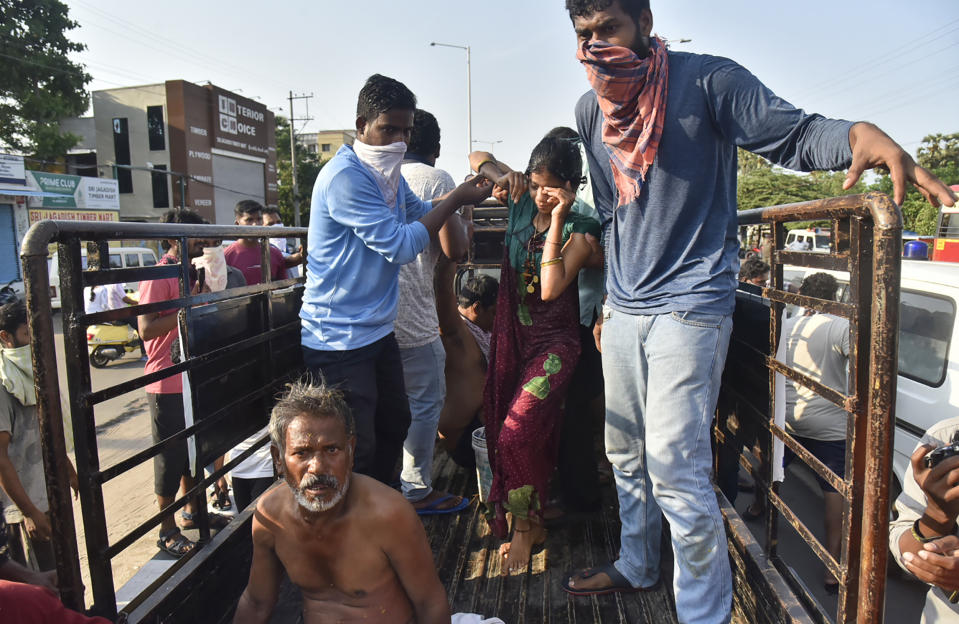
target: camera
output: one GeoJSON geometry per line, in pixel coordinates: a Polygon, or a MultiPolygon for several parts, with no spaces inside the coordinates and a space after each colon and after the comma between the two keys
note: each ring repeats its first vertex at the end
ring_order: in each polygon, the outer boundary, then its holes
{"type": "Polygon", "coordinates": [[[932,468],[948,458],[959,455],[959,430],[952,437],[949,444],[937,448],[927,454],[924,458],[924,465],[928,468],[932,468]]]}

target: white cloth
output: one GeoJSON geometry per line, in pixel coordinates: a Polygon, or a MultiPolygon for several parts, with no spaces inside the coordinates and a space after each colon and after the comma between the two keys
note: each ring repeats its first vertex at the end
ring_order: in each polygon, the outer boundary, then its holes
{"type": "Polygon", "coordinates": [[[451,624],[506,624],[502,619],[495,617],[484,619],[481,615],[469,613],[457,613],[452,615],[451,624]]]}
{"type": "Polygon", "coordinates": [[[401,175],[401,164],[407,148],[406,142],[399,142],[384,146],[374,146],[368,145],[357,139],[352,146],[357,157],[373,175],[382,194],[387,206],[394,206],[401,175]]]}
{"type": "Polygon", "coordinates": [[[84,306],[86,314],[93,314],[109,310],[109,296],[106,290],[102,285],[95,287],[86,287],[84,290],[84,306]]]}
{"type": "MultiPolygon", "coordinates": [[[[394,325],[396,340],[401,349],[416,348],[430,343],[440,337],[433,284],[435,266],[441,250],[437,243],[431,242],[417,257],[414,261],[401,266],[398,281],[399,290],[397,316],[394,325]]],[[[422,200],[431,200],[455,189],[455,182],[447,172],[419,162],[404,162],[401,167],[402,176],[412,191],[422,200]]]]}
{"type": "Polygon", "coordinates": [[[209,287],[211,292],[218,292],[224,290],[227,286],[228,265],[225,259],[224,249],[221,245],[216,247],[204,247],[202,256],[191,260],[197,269],[203,268],[205,272],[205,284],[209,287]]]}
{"type": "MultiPolygon", "coordinates": [[[[256,451],[231,471],[231,478],[255,479],[274,476],[274,468],[270,450],[271,446],[268,442],[256,451]]],[[[268,426],[263,428],[236,445],[229,453],[230,460],[234,458],[251,447],[260,438],[268,433],[268,426]]]]}
{"type": "Polygon", "coordinates": [[[24,406],[31,406],[36,405],[37,399],[34,383],[32,360],[32,348],[30,344],[19,347],[11,348],[4,347],[0,352],[0,382],[5,390],[24,406]]]}
{"type": "MultiPolygon", "coordinates": [[[[780,362],[841,393],[847,393],[848,383],[849,332],[848,320],[828,314],[816,313],[790,318],[783,323],[781,346],[785,344],[785,352],[780,362]]],[[[786,427],[791,434],[822,441],[846,440],[847,412],[813,391],[791,381],[786,381],[785,388],[786,427]]]]}
{"type": "Polygon", "coordinates": [[[126,307],[126,303],[124,300],[126,293],[123,284],[116,283],[114,284],[108,284],[101,287],[106,291],[108,300],[107,304],[110,310],[119,309],[126,307]]]}
{"type": "MultiPolygon", "coordinates": [[[[270,243],[286,255],[288,247],[288,238],[270,238],[270,243]]],[[[281,221],[271,225],[271,227],[284,227],[284,225],[281,221]]]]}
{"type": "MultiPolygon", "coordinates": [[[[889,538],[891,553],[900,566],[905,569],[899,542],[903,534],[911,531],[915,521],[924,513],[927,499],[925,494],[915,481],[910,463],[905,473],[902,492],[895,502],[895,508],[898,514],[898,518],[890,523],[889,538]]],[[[936,587],[930,587],[919,624],[935,624],[959,621],[959,605],[950,603],[948,599],[948,593],[936,587]]],[[[948,443],[952,436],[959,428],[959,417],[953,417],[939,422],[932,426],[921,439],[919,444],[929,444],[937,447],[948,443]]]]}

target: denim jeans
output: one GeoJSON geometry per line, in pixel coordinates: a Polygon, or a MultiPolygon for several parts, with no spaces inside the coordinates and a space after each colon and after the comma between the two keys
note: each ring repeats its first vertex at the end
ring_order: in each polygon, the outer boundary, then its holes
{"type": "Polygon", "coordinates": [[[411,421],[403,447],[403,466],[401,474],[401,485],[404,496],[411,502],[419,502],[432,492],[431,471],[438,424],[446,393],[445,378],[445,365],[446,355],[441,340],[437,339],[423,346],[400,350],[404,377],[411,415],[411,421]]]}
{"type": "Polygon", "coordinates": [[[602,338],[602,354],[606,399],[605,446],[616,480],[622,526],[620,554],[614,566],[635,586],[650,586],[658,580],[660,571],[661,510],[670,524],[675,563],[673,583],[679,621],[685,623],[728,622],[730,618],[732,583],[724,525],[710,480],[711,466],[710,431],[732,324],[731,317],[682,311],[656,315],[630,315],[605,308],[602,338]]]}

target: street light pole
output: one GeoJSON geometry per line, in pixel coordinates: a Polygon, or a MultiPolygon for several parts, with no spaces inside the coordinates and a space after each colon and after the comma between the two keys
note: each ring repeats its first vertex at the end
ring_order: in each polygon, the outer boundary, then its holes
{"type": "Polygon", "coordinates": [[[487,144],[489,147],[489,152],[493,152],[493,145],[503,142],[503,140],[488,141],[484,140],[473,140],[472,143],[487,144]]]}
{"type": "Polygon", "coordinates": [[[468,140],[467,155],[471,152],[473,144],[471,126],[471,51],[470,46],[467,46],[435,42],[431,42],[430,46],[437,46],[461,49],[466,51],[467,87],[467,138],[468,140]]]}

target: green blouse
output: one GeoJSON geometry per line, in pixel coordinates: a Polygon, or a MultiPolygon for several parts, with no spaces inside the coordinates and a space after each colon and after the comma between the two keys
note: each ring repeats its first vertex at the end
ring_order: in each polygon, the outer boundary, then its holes
{"type": "MultiPolygon", "coordinates": [[[[538,211],[534,201],[528,192],[523,195],[518,203],[514,203],[511,197],[508,201],[509,213],[506,237],[510,264],[515,271],[522,272],[529,253],[528,249],[531,236],[536,232],[532,221],[538,211]]],[[[564,246],[573,233],[590,234],[600,239],[600,224],[595,219],[575,212],[575,206],[567,216],[563,228],[562,242],[564,246]]],[[[541,245],[538,249],[531,253],[537,275],[539,273],[542,254],[541,245]]],[[[549,230],[543,234],[544,241],[549,230]]]]}

